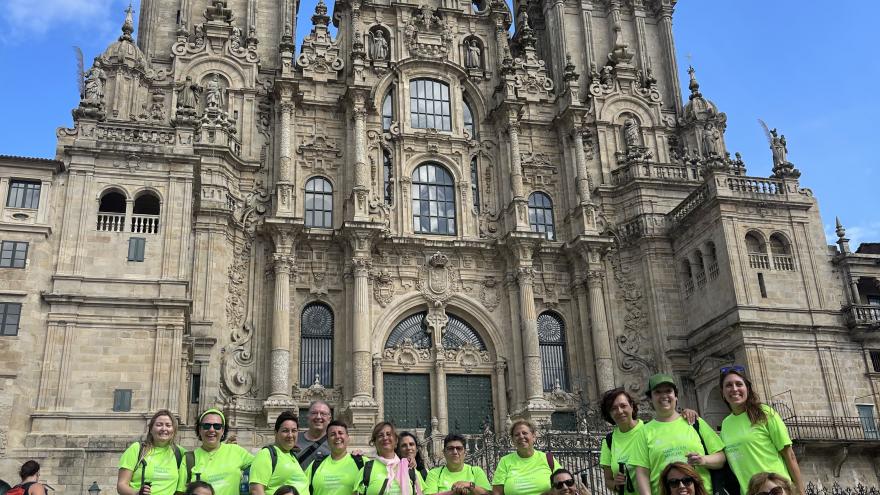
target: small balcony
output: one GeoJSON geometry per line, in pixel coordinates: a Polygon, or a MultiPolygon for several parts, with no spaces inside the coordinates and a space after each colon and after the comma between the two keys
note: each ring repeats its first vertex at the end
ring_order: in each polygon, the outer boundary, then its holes
{"type": "Polygon", "coordinates": [[[880,419],[874,418],[850,417],[812,416],[794,416],[784,420],[788,428],[790,436],[793,440],[816,442],[871,442],[880,445],[880,419]]]}
{"type": "Polygon", "coordinates": [[[97,218],[97,230],[107,232],[123,232],[125,229],[125,213],[107,213],[99,212],[97,218]]]}
{"type": "Polygon", "coordinates": [[[862,327],[866,327],[873,330],[880,329],[880,306],[874,305],[851,305],[844,308],[847,324],[849,328],[862,327]]]}
{"type": "Polygon", "coordinates": [[[770,264],[768,255],[764,254],[756,253],[751,253],[748,255],[749,259],[750,268],[766,269],[770,269],[770,264]]]}

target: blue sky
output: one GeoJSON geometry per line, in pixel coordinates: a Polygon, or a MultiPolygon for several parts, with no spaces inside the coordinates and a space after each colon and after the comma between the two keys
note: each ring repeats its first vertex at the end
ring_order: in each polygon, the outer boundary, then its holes
{"type": "MultiPolygon", "coordinates": [[[[880,1],[856,0],[835,8],[822,1],[785,2],[760,0],[715,1],[711,0],[680,0],[676,9],[674,28],[682,85],[687,85],[686,67],[694,64],[703,94],[728,115],[727,143],[729,151],[741,151],[750,175],[765,176],[770,174],[771,154],[757,119],[762,119],[785,134],[789,145],[789,158],[802,171],[801,186],[811,188],[820,202],[826,233],[832,233],[835,214],[841,217],[855,246],[860,241],[880,241],[880,218],[875,212],[880,175],[873,116],[880,114],[880,66],[875,50],[876,21],[880,16],[880,1]]],[[[127,0],[4,0],[0,15],[0,66],[7,68],[0,80],[3,113],[0,119],[0,154],[53,157],[55,152],[55,128],[72,124],[70,111],[78,102],[74,45],[81,47],[88,62],[118,36],[127,0]]],[[[308,32],[315,0],[303,0],[298,30],[299,38],[308,32]]]]}

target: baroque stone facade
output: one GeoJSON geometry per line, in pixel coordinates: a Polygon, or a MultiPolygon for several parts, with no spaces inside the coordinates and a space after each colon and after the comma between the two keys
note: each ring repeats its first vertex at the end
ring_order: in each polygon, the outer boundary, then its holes
{"type": "Polygon", "coordinates": [[[115,484],[116,458],[158,407],[171,409],[187,427],[182,442],[192,447],[191,427],[199,409],[225,407],[242,445],[264,445],[277,412],[326,399],[361,444],[378,417],[434,432],[471,431],[483,424],[502,429],[510,416],[565,423],[576,408],[618,385],[642,397],[647,376],[662,370],[678,376],[684,400],[716,425],[726,413],[716,382],[720,366],[745,363],[762,397],[784,411],[809,480],[876,483],[880,378],[880,255],[872,247],[853,253],[838,222],[839,247],[827,246],[816,201],[787,156],[785,136],[768,129],[774,176],[753,178],[723,142],[727,116],[703,96],[692,67],[687,102],[681,98],[671,25],[675,0],[516,2],[513,13],[504,2],[338,0],[333,8],[337,37],[330,35],[328,7],[319,1],[298,56],[294,44],[298,2],[286,0],[258,7],[256,0],[142,0],[137,41],[129,11],[120,36],[87,70],[73,128],[58,130],[57,160],[0,157],[0,234],[13,255],[26,246],[20,267],[0,268],[0,300],[6,316],[21,312],[13,333],[0,341],[0,474],[8,480],[26,457],[42,461],[44,478],[63,491],[82,491],[94,480],[107,489],[115,484]]]}

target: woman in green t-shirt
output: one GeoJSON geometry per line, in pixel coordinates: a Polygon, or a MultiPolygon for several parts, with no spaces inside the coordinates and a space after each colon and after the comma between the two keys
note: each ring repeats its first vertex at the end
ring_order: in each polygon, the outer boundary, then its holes
{"type": "Polygon", "coordinates": [[[774,472],[791,480],[800,494],[804,494],[804,486],[799,467],[786,426],[773,408],[761,402],[745,372],[745,368],[739,365],[722,368],[719,382],[722,396],[732,412],[723,421],[721,427],[721,437],[725,445],[725,451],[729,463],[740,484],[742,493],[746,493],[750,479],[757,473],[766,472],[774,472]]]}
{"type": "Polygon", "coordinates": [[[377,454],[377,458],[366,463],[359,473],[360,481],[356,493],[363,495],[422,495],[422,486],[418,476],[413,479],[409,477],[409,462],[407,458],[400,458],[396,452],[399,437],[392,423],[383,421],[374,426],[370,439],[370,445],[375,446],[377,454]],[[369,479],[364,480],[366,470],[369,470],[369,479]]]}
{"type": "Polygon", "coordinates": [[[159,410],[149,419],[146,437],[144,441],[135,442],[128,447],[120,459],[117,480],[117,490],[120,495],[173,495],[177,489],[180,477],[186,473],[182,462],[184,450],[174,443],[178,424],[169,410],[159,410]]]}
{"type": "Polygon", "coordinates": [[[238,495],[242,472],[250,466],[253,456],[247,450],[236,444],[225,443],[228,432],[224,413],[217,409],[208,409],[200,415],[196,424],[196,433],[202,444],[193,451],[187,454],[187,462],[191,467],[188,479],[182,478],[177,490],[182,492],[190,481],[199,480],[210,484],[217,495],[238,495]]]}
{"type": "Polygon", "coordinates": [[[606,486],[614,492],[619,494],[632,495],[636,494],[635,483],[635,466],[628,464],[628,460],[631,454],[643,423],[637,416],[638,412],[638,406],[633,397],[623,388],[615,388],[605,393],[601,401],[601,412],[603,419],[614,425],[612,432],[602,440],[599,464],[603,470],[606,486]]]}
{"type": "Polygon", "coordinates": [[[534,425],[525,419],[514,422],[510,430],[511,439],[516,451],[501,458],[493,476],[492,485],[493,495],[540,495],[551,489],[550,480],[551,474],[561,467],[549,453],[546,454],[533,448],[536,438],[534,425]]]}
{"type": "Polygon", "coordinates": [[[299,495],[309,495],[308,480],[292,450],[295,448],[298,431],[298,417],[291,411],[282,411],[276,419],[275,424],[275,443],[260,450],[253,460],[249,476],[251,495],[273,495],[278,488],[284,485],[290,485],[295,487],[299,495]]]}

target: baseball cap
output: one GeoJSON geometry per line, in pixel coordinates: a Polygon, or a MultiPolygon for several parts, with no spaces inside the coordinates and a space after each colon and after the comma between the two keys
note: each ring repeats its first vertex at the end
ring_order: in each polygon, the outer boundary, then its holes
{"type": "Polygon", "coordinates": [[[648,391],[649,393],[659,386],[663,384],[668,384],[677,390],[676,384],[674,379],[671,375],[659,373],[650,377],[648,387],[648,391]]]}

